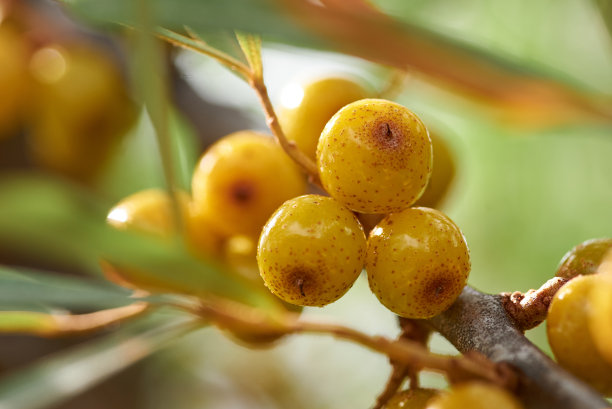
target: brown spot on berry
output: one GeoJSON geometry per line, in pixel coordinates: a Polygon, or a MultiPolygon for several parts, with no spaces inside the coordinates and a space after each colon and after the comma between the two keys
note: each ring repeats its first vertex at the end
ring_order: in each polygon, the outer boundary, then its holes
{"type": "Polygon", "coordinates": [[[248,180],[238,180],[231,185],[229,189],[229,194],[232,202],[240,206],[246,205],[252,201],[256,194],[256,189],[253,182],[248,180]]]}

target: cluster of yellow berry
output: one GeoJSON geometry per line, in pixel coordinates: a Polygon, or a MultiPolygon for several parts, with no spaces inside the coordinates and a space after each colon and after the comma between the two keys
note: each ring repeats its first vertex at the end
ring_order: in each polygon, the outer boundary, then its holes
{"type": "Polygon", "coordinates": [[[95,177],[135,117],[135,108],[127,94],[124,80],[118,66],[111,55],[98,45],[79,38],[67,38],[60,42],[44,42],[28,34],[33,30],[15,16],[7,15],[0,24],[0,141],[5,140],[24,130],[29,157],[33,164],[55,171],[79,181],[88,181],[95,177]]]}
{"type": "Polygon", "coordinates": [[[555,295],[549,309],[547,319],[547,329],[549,344],[559,364],[607,396],[612,396],[612,239],[593,239],[585,242],[575,247],[566,254],[557,270],[557,276],[570,280],[555,295]]]}
{"type": "MultiPolygon", "coordinates": [[[[222,138],[203,154],[193,175],[191,195],[182,193],[179,203],[188,243],[195,253],[218,259],[252,277],[255,258],[249,254],[258,238],[257,261],[259,274],[266,286],[285,302],[300,306],[323,306],[338,299],[347,292],[365,266],[372,290],[384,305],[399,315],[410,318],[428,318],[446,309],[458,296],[466,282],[470,267],[468,248],[460,229],[440,211],[423,207],[410,208],[425,191],[432,172],[432,142],[426,128],[418,117],[403,106],[381,99],[363,99],[368,93],[354,81],[341,78],[327,78],[302,88],[298,103],[282,107],[279,117],[288,138],[317,163],[321,184],[331,197],[307,193],[306,179],[273,138],[251,131],[243,131],[222,138]],[[371,230],[368,241],[359,218],[359,214],[378,214],[382,220],[371,230]]],[[[109,221],[114,227],[135,229],[166,237],[174,234],[171,197],[158,189],[135,194],[118,204],[109,214],[109,221]]],[[[147,282],[146,274],[113,270],[111,275],[144,289],[159,290],[157,283],[147,282]]],[[[440,198],[447,185],[440,183],[443,188],[431,197],[440,198]]]]}
{"type": "Polygon", "coordinates": [[[282,123],[307,123],[307,118],[329,118],[321,133],[312,123],[304,129],[287,125],[289,138],[311,155],[313,146],[321,184],[331,197],[309,195],[295,198],[282,205],[268,221],[260,237],[258,248],[258,261],[261,275],[271,291],[287,302],[308,306],[323,306],[340,298],[352,285],[365,266],[372,291],[387,308],[401,316],[409,318],[429,318],[445,310],[459,295],[466,282],[470,267],[469,253],[463,236],[457,226],[440,211],[423,207],[411,208],[426,189],[432,170],[432,143],[427,129],[416,115],[401,105],[382,99],[360,99],[356,101],[341,101],[337,89],[347,88],[346,97],[362,96],[367,93],[348,80],[328,80],[316,84],[317,96],[304,92],[301,104],[281,113],[282,123]],[[370,232],[367,240],[357,214],[373,214],[386,215],[370,232]],[[321,108],[328,88],[331,103],[343,106],[334,114],[321,108]]]}

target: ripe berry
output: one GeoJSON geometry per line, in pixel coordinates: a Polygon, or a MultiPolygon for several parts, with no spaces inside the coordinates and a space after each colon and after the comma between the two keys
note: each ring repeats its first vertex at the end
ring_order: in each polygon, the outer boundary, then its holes
{"type": "Polygon", "coordinates": [[[407,389],[396,394],[385,404],[384,409],[426,409],[428,403],[434,397],[439,395],[440,391],[432,389],[407,389]]]}
{"type": "Polygon", "coordinates": [[[53,47],[46,47],[39,50],[32,56],[30,63],[30,71],[34,80],[33,94],[34,98],[31,121],[32,125],[29,135],[32,159],[38,164],[66,175],[80,181],[89,181],[97,175],[110,157],[120,138],[127,130],[135,116],[135,109],[127,95],[121,73],[110,56],[89,45],[73,45],[69,48],[53,47]]]}
{"type": "Polygon", "coordinates": [[[317,149],[317,161],[322,184],[331,196],[352,210],[364,213],[387,213],[400,211],[412,205],[422,194],[428,182],[432,167],[432,145],[427,129],[416,115],[401,105],[381,99],[365,99],[350,104],[338,111],[327,124],[320,137],[317,149]]]}
{"type": "MultiPolygon", "coordinates": [[[[159,189],[148,189],[133,194],[123,199],[109,211],[107,222],[115,228],[142,234],[162,240],[170,240],[179,233],[174,218],[172,201],[167,192],[159,189]]],[[[195,254],[209,258],[217,253],[220,245],[220,237],[211,230],[204,231],[200,226],[196,229],[192,221],[189,205],[189,198],[186,192],[178,195],[179,203],[179,210],[189,247],[195,254]]],[[[135,269],[117,268],[106,262],[102,262],[103,269],[107,277],[112,281],[131,288],[140,288],[155,291],[163,291],[173,287],[171,283],[154,281],[149,273],[135,269]]]]}
{"type": "Polygon", "coordinates": [[[591,292],[589,301],[591,305],[589,317],[590,330],[592,338],[599,352],[606,360],[608,364],[612,365],[612,270],[612,259],[610,259],[610,269],[606,272],[602,270],[598,285],[593,288],[591,292]]]}
{"type": "Polygon", "coordinates": [[[269,289],[280,298],[292,304],[308,306],[323,306],[337,300],[348,291],[363,269],[366,248],[365,233],[353,213],[332,198],[315,195],[305,195],[287,201],[274,213],[264,227],[258,246],[257,258],[261,276],[269,289]]]}
{"type": "Polygon", "coordinates": [[[556,276],[568,279],[570,279],[578,275],[587,275],[596,273],[599,266],[607,252],[612,249],[612,239],[608,238],[601,238],[588,240],[576,246],[564,255],[557,270],[556,276]]]}
{"type": "Polygon", "coordinates": [[[523,405],[512,395],[506,390],[494,385],[478,382],[469,382],[453,386],[449,392],[433,399],[426,408],[429,409],[464,409],[468,408],[473,409],[524,409],[523,405]]]}
{"type": "Polygon", "coordinates": [[[27,45],[22,35],[8,23],[0,24],[0,127],[0,139],[11,134],[15,129],[19,122],[21,115],[21,109],[26,95],[27,83],[26,67],[27,65],[27,45]]]}
{"type": "Polygon", "coordinates": [[[316,161],[316,151],[318,140],[325,125],[334,114],[347,104],[367,97],[366,91],[357,83],[351,79],[338,77],[326,77],[305,84],[297,83],[290,83],[283,90],[281,97],[281,104],[279,112],[279,121],[288,139],[294,141],[300,150],[316,161]]]}
{"type": "Polygon", "coordinates": [[[590,301],[589,297],[591,290],[602,284],[602,275],[593,275],[579,276],[572,279],[556,293],[550,305],[547,318],[547,331],[549,344],[559,364],[601,392],[608,395],[612,394],[612,366],[604,360],[597,349],[589,330],[589,314],[593,306],[590,301]]]}
{"type": "Polygon", "coordinates": [[[410,208],[398,213],[390,214],[371,231],[368,241],[366,265],[370,287],[382,304],[395,313],[403,317],[418,319],[430,318],[447,309],[459,295],[466,283],[470,269],[470,257],[465,239],[457,225],[449,218],[439,211],[427,208],[410,208]]]}
{"type": "Polygon", "coordinates": [[[226,136],[214,144],[201,158],[193,175],[192,186],[194,205],[200,213],[213,223],[215,229],[229,236],[240,234],[257,237],[266,221],[278,206],[288,199],[305,193],[305,180],[291,160],[271,137],[252,131],[243,131],[226,136]]]}
{"type": "Polygon", "coordinates": [[[456,168],[455,160],[451,151],[445,140],[439,135],[435,133],[430,133],[433,150],[433,164],[432,173],[425,191],[415,204],[417,206],[436,208],[442,204],[454,179],[456,168]]]}

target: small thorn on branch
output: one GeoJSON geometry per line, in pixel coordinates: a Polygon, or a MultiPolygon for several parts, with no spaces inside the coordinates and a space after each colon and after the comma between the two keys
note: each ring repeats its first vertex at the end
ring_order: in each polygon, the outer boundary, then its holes
{"type": "Polygon", "coordinates": [[[500,293],[502,305],[512,320],[515,322],[517,329],[523,332],[537,326],[546,319],[549,306],[555,294],[568,280],[560,277],[555,277],[545,282],[537,291],[532,289],[524,293],[518,291],[511,293],[500,293]]]}

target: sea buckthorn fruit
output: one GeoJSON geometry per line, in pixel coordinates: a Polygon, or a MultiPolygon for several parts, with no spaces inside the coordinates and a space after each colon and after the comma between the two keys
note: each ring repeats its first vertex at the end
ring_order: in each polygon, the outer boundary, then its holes
{"type": "Polygon", "coordinates": [[[317,144],[322,131],[329,119],[341,108],[350,103],[368,97],[367,93],[362,86],[350,78],[336,77],[325,77],[306,83],[293,82],[284,87],[281,96],[279,114],[279,119],[282,129],[289,140],[295,142],[299,149],[315,161],[317,144]]]}
{"type": "Polygon", "coordinates": [[[193,201],[198,213],[213,224],[215,229],[228,236],[240,234],[258,237],[265,222],[275,210],[286,200],[305,193],[306,185],[305,179],[296,166],[275,141],[269,136],[252,131],[242,131],[227,136],[218,141],[207,150],[201,158],[193,175],[192,184],[193,201]]]}
{"type": "Polygon", "coordinates": [[[470,269],[470,255],[464,236],[455,223],[440,211],[428,208],[411,208],[397,213],[393,213],[384,218],[369,234],[366,267],[371,290],[388,309],[405,318],[423,319],[432,317],[447,309],[459,295],[466,283],[470,269]]]}
{"type": "Polygon", "coordinates": [[[317,163],[322,184],[329,194],[352,210],[363,213],[387,213],[400,211],[412,205],[421,195],[426,187],[432,171],[432,145],[427,129],[418,117],[408,109],[398,104],[380,99],[364,99],[347,105],[335,114],[326,125],[320,137],[317,149],[317,163]]]}
{"type": "Polygon", "coordinates": [[[363,269],[366,247],[365,233],[353,213],[332,198],[316,195],[304,195],[287,201],[274,213],[264,227],[258,245],[257,257],[260,273],[267,287],[280,298],[289,303],[306,306],[323,306],[337,300],[348,291],[363,269]]]}
{"type": "Polygon", "coordinates": [[[589,297],[592,290],[601,285],[603,275],[595,274],[575,277],[558,290],[550,305],[547,317],[547,330],[548,340],[555,357],[560,365],[601,392],[607,395],[612,394],[612,367],[600,354],[591,335],[589,328],[589,316],[593,306],[589,297]]]}

